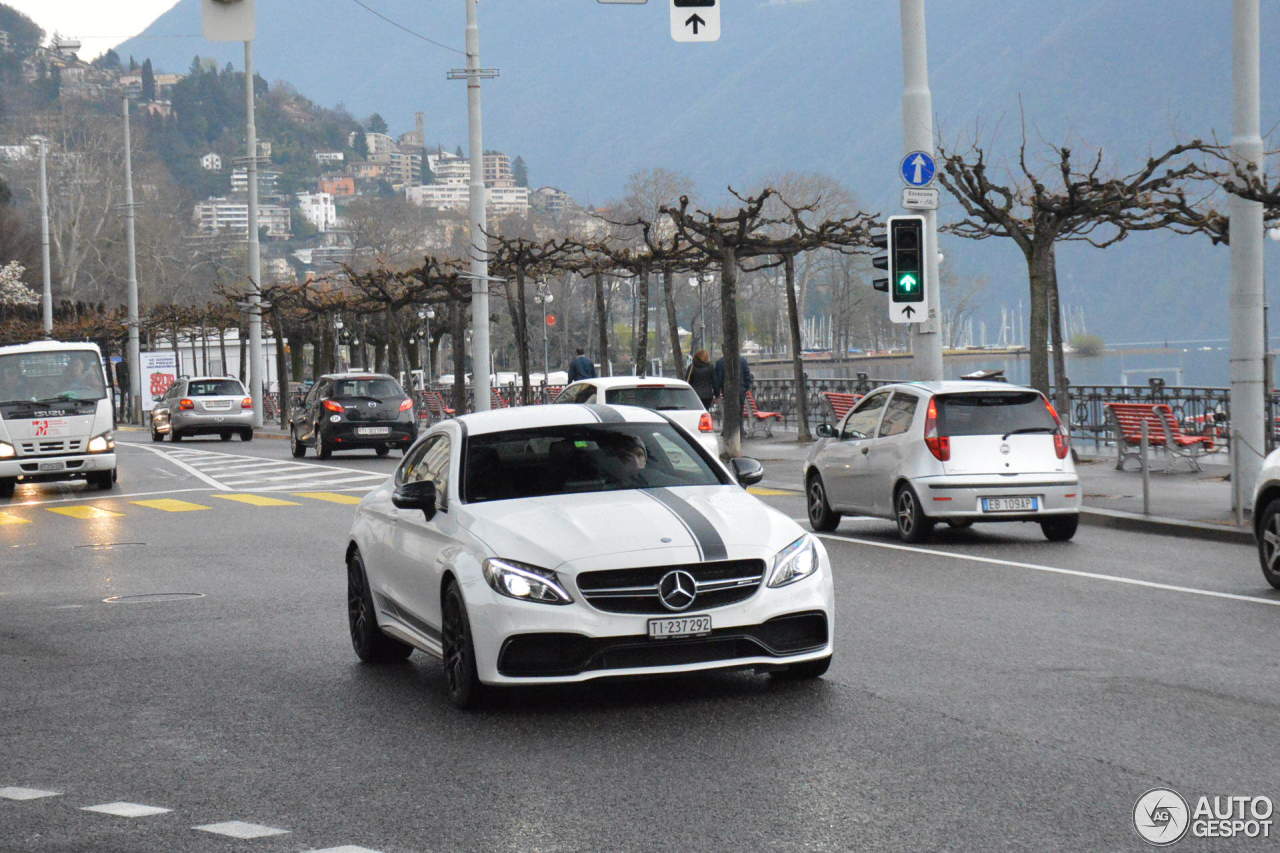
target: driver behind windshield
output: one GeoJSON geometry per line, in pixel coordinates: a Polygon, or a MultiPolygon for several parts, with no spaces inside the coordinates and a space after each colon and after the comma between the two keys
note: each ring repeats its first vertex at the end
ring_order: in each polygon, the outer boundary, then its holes
{"type": "Polygon", "coordinates": [[[78,399],[91,399],[101,396],[101,390],[100,383],[94,381],[94,377],[88,371],[85,360],[81,358],[72,358],[69,362],[63,377],[64,393],[78,399]]]}
{"type": "Polygon", "coordinates": [[[26,400],[29,394],[17,364],[10,362],[0,367],[0,401],[26,400]]]}

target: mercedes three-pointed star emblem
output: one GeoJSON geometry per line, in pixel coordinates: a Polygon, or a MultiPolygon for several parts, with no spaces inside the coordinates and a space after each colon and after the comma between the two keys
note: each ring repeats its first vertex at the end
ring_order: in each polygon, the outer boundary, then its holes
{"type": "Polygon", "coordinates": [[[664,607],[672,611],[682,611],[691,606],[696,596],[696,581],[690,573],[682,570],[674,570],[665,574],[660,580],[658,586],[659,597],[664,607]]]}

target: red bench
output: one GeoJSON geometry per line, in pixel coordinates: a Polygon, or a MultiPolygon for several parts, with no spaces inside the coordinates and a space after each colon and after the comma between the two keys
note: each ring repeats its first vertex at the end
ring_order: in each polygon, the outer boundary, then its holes
{"type": "Polygon", "coordinates": [[[752,391],[748,390],[745,395],[745,400],[743,408],[743,414],[744,428],[749,436],[755,437],[758,427],[763,426],[767,437],[772,437],[772,422],[784,420],[782,412],[766,411],[761,411],[758,407],[752,391]]]}
{"type": "Polygon", "coordinates": [[[491,401],[490,405],[491,409],[502,409],[509,408],[510,404],[503,394],[495,388],[491,388],[491,401]]]}
{"type": "Polygon", "coordinates": [[[426,409],[433,418],[443,419],[454,416],[455,412],[453,408],[446,406],[442,393],[438,391],[432,391],[428,390],[422,392],[423,397],[426,405],[426,409]]]}
{"type": "Polygon", "coordinates": [[[863,397],[859,394],[838,392],[821,392],[830,407],[837,423],[843,419],[858,401],[863,397]]]}
{"type": "Polygon", "coordinates": [[[1115,402],[1104,404],[1115,435],[1117,447],[1117,470],[1123,470],[1126,460],[1130,458],[1138,459],[1141,466],[1140,451],[1142,424],[1147,424],[1148,446],[1163,447],[1170,455],[1169,470],[1177,459],[1185,461],[1191,470],[1200,471],[1199,458],[1214,448],[1214,438],[1210,435],[1188,435],[1184,433],[1170,406],[1162,403],[1124,403],[1115,402]]]}

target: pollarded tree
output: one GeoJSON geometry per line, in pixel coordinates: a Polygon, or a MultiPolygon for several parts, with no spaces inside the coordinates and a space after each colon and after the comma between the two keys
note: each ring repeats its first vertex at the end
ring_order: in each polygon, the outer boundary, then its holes
{"type": "Polygon", "coordinates": [[[1030,298],[1029,334],[1031,385],[1047,394],[1051,390],[1047,350],[1052,334],[1060,409],[1067,405],[1064,346],[1058,302],[1055,249],[1060,241],[1083,241],[1100,249],[1115,244],[1135,231],[1159,229],[1171,225],[1175,217],[1161,199],[1194,172],[1195,167],[1182,156],[1201,147],[1199,141],[1173,147],[1158,156],[1150,157],[1140,168],[1117,177],[1103,175],[1101,151],[1083,168],[1073,163],[1070,148],[1051,146],[1055,162],[1046,170],[1054,176],[1052,186],[1028,165],[1025,138],[1018,153],[1018,173],[1001,185],[992,179],[983,149],[976,146],[963,155],[940,149],[939,180],[961,204],[966,216],[943,229],[968,239],[1011,238],[1022,252],[1028,266],[1030,298]]]}

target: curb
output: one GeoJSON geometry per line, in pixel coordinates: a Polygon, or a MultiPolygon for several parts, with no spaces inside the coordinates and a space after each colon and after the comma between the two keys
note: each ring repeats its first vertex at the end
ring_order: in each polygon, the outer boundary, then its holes
{"type": "Polygon", "coordinates": [[[1079,517],[1082,524],[1125,530],[1199,539],[1234,544],[1253,545],[1255,541],[1251,529],[1149,516],[1116,510],[1092,508],[1083,506],[1079,517]]]}

